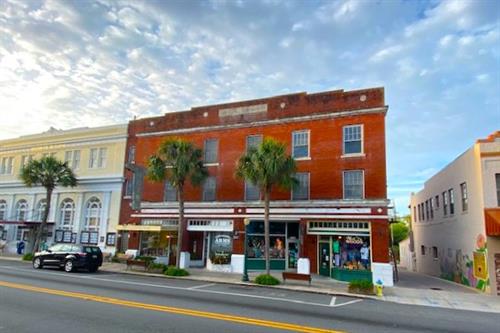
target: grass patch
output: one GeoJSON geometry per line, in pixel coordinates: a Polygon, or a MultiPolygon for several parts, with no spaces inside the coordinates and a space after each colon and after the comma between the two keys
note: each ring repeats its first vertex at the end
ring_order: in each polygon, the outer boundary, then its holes
{"type": "Polygon", "coordinates": [[[32,261],[33,259],[33,255],[34,257],[33,253],[27,253],[23,255],[22,260],[27,261],[32,261]]]}
{"type": "Polygon", "coordinates": [[[365,280],[354,280],[349,283],[348,291],[351,293],[354,293],[368,295],[374,295],[374,286],[372,282],[373,281],[365,280]]]}
{"type": "Polygon", "coordinates": [[[168,276],[188,276],[189,274],[189,272],[187,270],[175,267],[176,266],[168,266],[164,274],[168,276]]]}
{"type": "Polygon", "coordinates": [[[262,275],[258,275],[255,279],[255,283],[259,284],[260,285],[276,285],[280,284],[280,281],[274,277],[270,275],[264,274],[260,274],[262,275]]]}

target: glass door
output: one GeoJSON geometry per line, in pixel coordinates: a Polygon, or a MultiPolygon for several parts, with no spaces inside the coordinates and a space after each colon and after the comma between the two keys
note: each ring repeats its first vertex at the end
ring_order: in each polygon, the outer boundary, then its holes
{"type": "Polygon", "coordinates": [[[288,239],[287,242],[287,268],[290,269],[296,269],[297,267],[297,261],[299,257],[299,248],[298,243],[296,239],[288,239]]]}
{"type": "Polygon", "coordinates": [[[318,244],[318,254],[319,270],[319,274],[325,276],[330,276],[330,246],[329,242],[321,242],[319,243],[318,244]]]}

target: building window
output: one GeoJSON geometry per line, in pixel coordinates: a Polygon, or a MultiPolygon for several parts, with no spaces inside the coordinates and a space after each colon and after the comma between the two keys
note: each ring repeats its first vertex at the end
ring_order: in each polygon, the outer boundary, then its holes
{"type": "Polygon", "coordinates": [[[308,158],[309,156],[309,132],[308,130],[304,130],[302,131],[294,131],[292,134],[292,156],[295,158],[308,158]]]}
{"type": "Polygon", "coordinates": [[[60,208],[60,226],[66,229],[71,229],[73,225],[74,220],[75,206],[74,201],[71,199],[67,198],[61,203],[60,208]]]}
{"type": "Polygon", "coordinates": [[[426,218],[428,221],[430,216],[429,209],[429,204],[427,199],[425,202],[425,208],[426,218]]]}
{"type": "Polygon", "coordinates": [[[7,205],[6,201],[4,200],[0,200],[0,221],[1,221],[6,219],[7,205]]]}
{"type": "Polygon", "coordinates": [[[21,199],[23,200],[19,200],[16,205],[16,220],[19,221],[26,221],[27,219],[28,209],[28,205],[26,201],[27,200],[21,199]]]}
{"type": "Polygon", "coordinates": [[[417,222],[417,217],[416,206],[413,206],[413,214],[414,222],[417,222]]]}
{"type": "Polygon", "coordinates": [[[168,180],[165,182],[164,191],[164,201],[177,201],[177,190],[168,180]]]}
{"type": "Polygon", "coordinates": [[[42,221],[42,220],[44,216],[45,210],[47,203],[46,204],[46,199],[40,199],[37,205],[36,212],[36,216],[34,216],[33,220],[38,221],[42,221]]]}
{"type": "Polygon", "coordinates": [[[97,231],[99,230],[100,223],[101,217],[101,211],[102,207],[101,202],[98,198],[94,197],[93,197],[87,202],[86,209],[85,226],[86,230],[97,231]]]}
{"type": "Polygon", "coordinates": [[[500,174],[495,174],[496,182],[497,199],[497,206],[500,207],[500,174]]]}
{"type": "Polygon", "coordinates": [[[135,159],[136,149],[135,145],[133,145],[129,147],[128,152],[128,160],[127,158],[128,163],[133,164],[135,163],[135,159]]]}
{"type": "Polygon", "coordinates": [[[258,148],[258,146],[262,143],[263,139],[263,136],[261,135],[250,135],[246,137],[246,149],[247,153],[251,148],[258,148]]]}
{"type": "Polygon", "coordinates": [[[454,193],[453,189],[449,189],[448,191],[449,195],[449,207],[450,215],[454,214],[454,193]]]}
{"type": "Polygon", "coordinates": [[[448,203],[447,196],[447,192],[445,191],[446,192],[442,192],[443,208],[443,212],[445,217],[447,214],[447,209],[448,203]]]}
{"type": "Polygon", "coordinates": [[[125,192],[124,196],[126,197],[130,197],[133,196],[133,188],[134,184],[135,174],[133,174],[132,177],[132,179],[125,179],[125,192]]]}
{"type": "Polygon", "coordinates": [[[421,255],[425,255],[426,254],[426,250],[424,245],[421,245],[421,255]]]}
{"type": "Polygon", "coordinates": [[[429,198],[429,202],[430,218],[432,219],[434,218],[434,214],[433,201],[434,201],[432,197],[430,200],[429,198]]]}
{"type": "Polygon", "coordinates": [[[203,191],[202,200],[205,201],[215,201],[216,199],[216,177],[214,176],[208,176],[204,182],[203,187],[203,191]]]}
{"type": "Polygon", "coordinates": [[[343,171],[343,178],[344,190],[343,188],[344,195],[344,199],[364,199],[364,174],[362,170],[354,170],[350,171],[343,171]]]}
{"type": "Polygon", "coordinates": [[[97,168],[98,153],[98,149],[96,148],[92,148],[91,150],[90,148],[89,164],[89,168],[97,168]]]}
{"type": "Polygon", "coordinates": [[[27,164],[33,160],[33,155],[23,155],[21,159],[21,167],[23,167],[24,168],[27,164]]]}
{"type": "Polygon", "coordinates": [[[218,140],[216,139],[206,139],[204,145],[204,162],[207,163],[217,163],[218,159],[218,140]]]}
{"type": "Polygon", "coordinates": [[[75,150],[73,151],[66,151],[65,154],[65,161],[71,169],[76,170],[78,170],[80,165],[80,150],[75,150]]]}
{"type": "Polygon", "coordinates": [[[462,211],[467,211],[468,209],[468,200],[467,185],[465,181],[464,183],[460,184],[461,194],[462,207],[462,211]]]}
{"type": "Polygon", "coordinates": [[[438,249],[435,245],[434,247],[433,245],[432,250],[433,259],[436,259],[437,261],[438,257],[438,249]]]}
{"type": "Polygon", "coordinates": [[[251,181],[246,180],[245,183],[245,200],[248,201],[255,201],[260,199],[260,192],[258,187],[250,182],[251,181]]]}
{"type": "Polygon", "coordinates": [[[307,171],[307,173],[297,173],[295,176],[299,183],[298,186],[292,189],[292,200],[308,200],[309,198],[309,181],[310,175],[307,171]]]}
{"type": "Polygon", "coordinates": [[[436,195],[435,198],[435,208],[438,209],[439,209],[439,195],[436,195]]]}
{"type": "Polygon", "coordinates": [[[362,147],[362,125],[353,125],[351,126],[347,126],[343,127],[343,155],[356,154],[360,154],[363,152],[362,147]]]}
{"type": "Polygon", "coordinates": [[[13,172],[14,157],[3,157],[1,161],[0,168],[0,174],[6,174],[6,175],[14,173],[13,172]]]}
{"type": "Polygon", "coordinates": [[[90,151],[89,168],[103,168],[106,166],[107,158],[107,148],[91,148],[90,151]]]}

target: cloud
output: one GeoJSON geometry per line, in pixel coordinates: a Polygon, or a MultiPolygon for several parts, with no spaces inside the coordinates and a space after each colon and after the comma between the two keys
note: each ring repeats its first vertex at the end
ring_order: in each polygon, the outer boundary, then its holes
{"type": "Polygon", "coordinates": [[[165,1],[53,1],[25,2],[6,0],[0,2],[0,110],[2,122],[1,139],[47,130],[49,126],[64,128],[125,123],[135,116],[145,117],[202,105],[301,91],[316,91],[384,86],[389,110],[387,117],[387,147],[389,196],[396,199],[401,211],[406,210],[405,192],[419,189],[430,172],[419,174],[424,170],[438,170],[466,149],[478,138],[498,129],[500,97],[500,30],[497,3],[485,1],[410,2],[406,1],[330,1],[326,2],[256,1],[169,2],[165,1]]]}

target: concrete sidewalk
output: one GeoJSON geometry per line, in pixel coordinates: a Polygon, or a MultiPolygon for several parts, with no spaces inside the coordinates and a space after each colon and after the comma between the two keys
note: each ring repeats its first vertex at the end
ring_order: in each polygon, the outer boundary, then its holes
{"type": "MultiPolygon", "coordinates": [[[[369,296],[348,293],[348,283],[313,274],[311,286],[305,281],[288,281],[279,285],[265,287],[296,291],[307,292],[381,300],[404,304],[418,305],[463,310],[500,313],[500,297],[481,293],[473,289],[431,276],[400,270],[400,280],[395,287],[385,288],[383,297],[369,296]]],[[[242,274],[215,272],[199,268],[189,268],[190,275],[186,277],[167,277],[169,278],[184,279],[200,281],[211,283],[220,283],[259,286],[251,282],[241,282],[242,274]]],[[[146,272],[140,269],[127,269],[126,264],[105,262],[100,270],[104,272],[122,273],[139,276],[152,276],[162,278],[168,278],[162,274],[146,272]]],[[[20,260],[20,256],[0,256],[0,259],[20,260]]],[[[251,281],[262,272],[250,271],[249,276],[251,281]]],[[[281,272],[272,272],[273,276],[282,281],[281,272]]]]}

